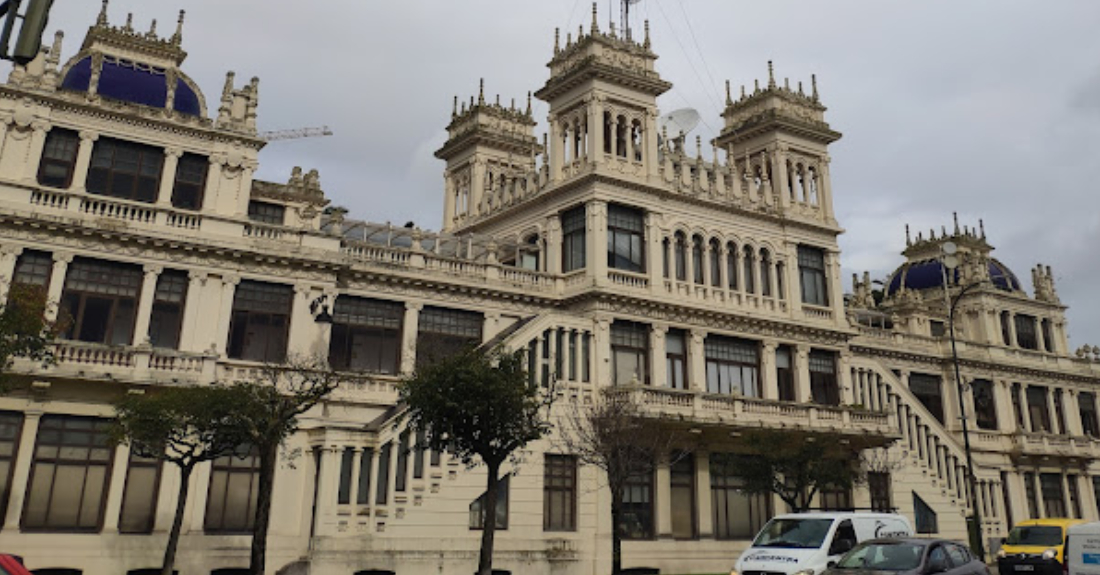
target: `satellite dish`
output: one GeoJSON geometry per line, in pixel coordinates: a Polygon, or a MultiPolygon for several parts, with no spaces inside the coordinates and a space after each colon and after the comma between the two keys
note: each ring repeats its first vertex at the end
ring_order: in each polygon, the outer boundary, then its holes
{"type": "Polygon", "coordinates": [[[698,125],[701,119],[699,114],[696,110],[689,108],[683,108],[668,113],[662,116],[658,120],[658,128],[662,134],[666,132],[673,138],[678,138],[681,134],[686,135],[698,125]]]}

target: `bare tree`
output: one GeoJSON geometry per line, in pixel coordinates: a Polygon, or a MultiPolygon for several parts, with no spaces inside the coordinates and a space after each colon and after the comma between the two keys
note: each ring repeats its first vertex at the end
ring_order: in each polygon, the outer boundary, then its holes
{"type": "Polygon", "coordinates": [[[659,459],[667,456],[675,460],[692,452],[684,434],[668,421],[655,416],[646,416],[629,389],[617,388],[604,388],[591,405],[573,403],[559,419],[559,435],[556,441],[562,450],[576,456],[581,463],[593,466],[602,471],[611,492],[612,540],[612,575],[619,575],[622,568],[622,540],[624,523],[623,500],[625,489],[630,482],[653,476],[659,459]]]}

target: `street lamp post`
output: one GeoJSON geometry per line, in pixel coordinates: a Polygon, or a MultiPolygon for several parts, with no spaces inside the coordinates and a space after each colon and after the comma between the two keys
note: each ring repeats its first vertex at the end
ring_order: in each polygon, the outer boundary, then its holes
{"type": "MultiPolygon", "coordinates": [[[[954,373],[966,458],[971,510],[968,528],[971,546],[978,556],[985,560],[985,548],[982,540],[981,513],[978,501],[977,485],[970,442],[968,420],[965,407],[964,388],[960,373],[955,331],[955,313],[959,302],[967,292],[984,284],[984,280],[965,285],[954,296],[949,298],[948,320],[954,373]]],[[[943,254],[942,258],[945,296],[949,294],[948,290],[947,269],[954,271],[959,262],[955,254],[957,248],[953,242],[946,242],[942,247],[943,254]]]]}

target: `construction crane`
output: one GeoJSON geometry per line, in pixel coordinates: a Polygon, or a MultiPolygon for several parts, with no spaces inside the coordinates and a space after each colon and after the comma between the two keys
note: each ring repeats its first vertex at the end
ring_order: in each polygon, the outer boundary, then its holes
{"type": "Polygon", "coordinates": [[[330,136],[334,134],[328,126],[322,126],[320,127],[310,127],[293,129],[258,132],[257,137],[268,142],[297,139],[330,136]]]}

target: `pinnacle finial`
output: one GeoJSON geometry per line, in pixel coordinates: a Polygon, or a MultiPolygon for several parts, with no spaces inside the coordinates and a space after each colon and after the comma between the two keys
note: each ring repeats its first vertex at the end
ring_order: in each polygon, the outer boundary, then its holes
{"type": "Polygon", "coordinates": [[[984,239],[986,238],[986,234],[984,228],[984,223],[982,219],[979,219],[980,238],[984,239]]]}
{"type": "Polygon", "coordinates": [[[156,19],[152,19],[150,28],[148,34],[150,36],[155,36],[156,34],[156,26],[157,22],[156,19]]]}
{"type": "Polygon", "coordinates": [[[498,94],[496,94],[495,99],[495,103],[497,107],[500,107],[500,95],[498,94]]]}
{"type": "Polygon", "coordinates": [[[597,16],[597,3],[593,1],[592,6],[591,33],[595,34],[599,32],[597,16]]]}
{"type": "Polygon", "coordinates": [[[754,94],[759,93],[760,89],[759,85],[759,81],[758,79],[754,79],[754,94]]]}
{"type": "Polygon", "coordinates": [[[905,225],[906,243],[907,247],[911,246],[912,242],[910,234],[910,228],[908,224],[905,225]]]}
{"type": "Polygon", "coordinates": [[[726,105],[728,106],[732,104],[730,85],[730,81],[727,79],[725,83],[726,95],[726,105]]]}
{"type": "Polygon", "coordinates": [[[132,27],[132,21],[133,17],[132,13],[128,13],[127,16],[125,24],[124,29],[129,32],[132,32],[133,28],[132,27]]]}
{"type": "Polygon", "coordinates": [[[527,95],[527,102],[526,115],[531,118],[532,112],[532,94],[530,90],[527,95]]]}
{"type": "Polygon", "coordinates": [[[811,78],[812,88],[812,92],[811,96],[814,101],[819,101],[819,96],[818,89],[816,81],[816,75],[812,73],[811,78]]]}
{"type": "Polygon", "coordinates": [[[235,72],[229,70],[226,75],[225,84],[224,82],[222,97],[224,99],[228,97],[234,88],[235,72]]]}
{"type": "Polygon", "coordinates": [[[739,87],[741,88],[740,93],[741,99],[745,99],[747,97],[746,92],[746,88],[744,84],[743,84],[739,87]]]}
{"type": "Polygon", "coordinates": [[[770,59],[768,62],[768,76],[769,74],[768,83],[768,88],[772,89],[776,87],[776,84],[774,74],[773,62],[770,59]]]}
{"type": "Polygon", "coordinates": [[[959,221],[958,220],[957,212],[953,212],[954,228],[954,234],[957,235],[960,233],[959,221]]]}
{"type": "Polygon", "coordinates": [[[784,77],[784,86],[785,90],[790,91],[790,85],[789,78],[784,77]]]}
{"type": "Polygon", "coordinates": [[[479,86],[478,105],[483,105],[485,101],[484,100],[484,79],[481,77],[479,86]]]}
{"type": "Polygon", "coordinates": [[[583,24],[578,24],[578,37],[577,35],[578,43],[584,36],[583,24]]]}
{"type": "Polygon", "coordinates": [[[456,95],[455,94],[454,99],[452,113],[452,118],[453,120],[456,116],[457,118],[458,110],[458,96],[456,95]]]}
{"type": "Polygon", "coordinates": [[[554,53],[557,54],[560,50],[560,29],[555,27],[554,40],[554,53]]]}
{"type": "Polygon", "coordinates": [[[798,92],[800,95],[804,95],[802,81],[799,81],[798,84],[798,92]]]}
{"type": "Polygon", "coordinates": [[[650,31],[649,22],[647,18],[644,22],[644,40],[643,47],[647,49],[651,47],[650,36],[650,31]]]}
{"type": "Polygon", "coordinates": [[[107,11],[109,0],[102,0],[101,10],[98,15],[96,22],[97,26],[108,26],[107,11]]]}
{"type": "Polygon", "coordinates": [[[172,36],[171,41],[173,44],[178,46],[181,42],[182,38],[182,30],[184,22],[185,16],[185,10],[180,10],[178,18],[176,30],[172,36]]]}

